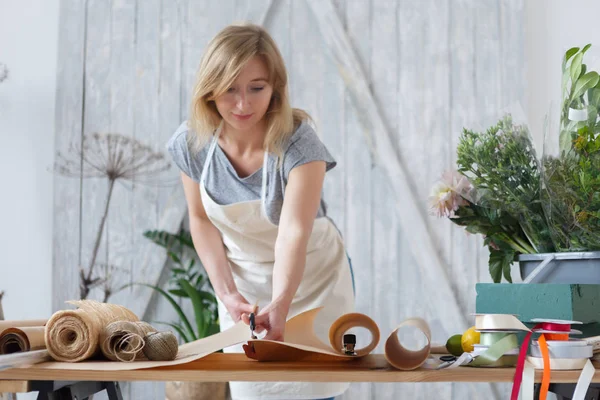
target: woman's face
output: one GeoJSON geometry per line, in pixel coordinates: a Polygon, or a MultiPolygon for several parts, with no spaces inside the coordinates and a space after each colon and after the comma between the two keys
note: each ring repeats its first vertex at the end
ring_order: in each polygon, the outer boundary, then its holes
{"type": "Polygon", "coordinates": [[[216,106],[219,112],[227,124],[238,130],[248,130],[255,126],[264,116],[268,108],[271,98],[273,90],[272,86],[268,82],[268,71],[264,62],[261,57],[255,55],[243,68],[235,81],[227,91],[215,99],[216,106]]]}

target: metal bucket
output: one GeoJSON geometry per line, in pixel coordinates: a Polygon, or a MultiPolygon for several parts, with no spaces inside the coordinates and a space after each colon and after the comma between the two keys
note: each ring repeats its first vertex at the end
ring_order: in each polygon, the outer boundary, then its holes
{"type": "Polygon", "coordinates": [[[519,264],[521,276],[524,283],[555,283],[578,284],[600,284],[600,251],[593,252],[573,252],[551,253],[529,254],[522,254],[517,257],[519,264]]]}

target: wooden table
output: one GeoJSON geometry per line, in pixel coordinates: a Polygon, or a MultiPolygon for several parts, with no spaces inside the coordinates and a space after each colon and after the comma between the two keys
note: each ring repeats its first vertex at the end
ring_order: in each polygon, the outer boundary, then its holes
{"type": "MultiPolygon", "coordinates": [[[[231,354],[215,353],[196,361],[176,366],[126,371],[107,371],[57,370],[44,369],[34,366],[23,368],[0,371],[0,392],[11,390],[16,388],[20,391],[33,391],[31,382],[48,381],[95,382],[144,381],[194,381],[217,382],[240,381],[299,381],[322,382],[328,381],[343,382],[512,382],[515,368],[483,368],[461,367],[452,369],[432,370],[419,369],[411,371],[400,371],[390,367],[382,354],[372,354],[358,360],[344,361],[257,362],[249,359],[244,354],[231,354]]],[[[579,377],[580,371],[552,371],[552,383],[576,383],[579,377]]],[[[600,384],[600,364],[594,361],[594,366],[597,370],[592,381],[600,384]]],[[[535,372],[535,382],[541,382],[542,370],[535,372]]]]}

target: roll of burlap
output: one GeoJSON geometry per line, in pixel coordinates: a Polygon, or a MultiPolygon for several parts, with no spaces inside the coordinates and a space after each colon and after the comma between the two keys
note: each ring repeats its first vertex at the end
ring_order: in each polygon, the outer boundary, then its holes
{"type": "Polygon", "coordinates": [[[102,353],[108,360],[130,362],[132,361],[146,359],[143,350],[145,344],[144,337],[148,334],[156,331],[156,329],[146,322],[142,321],[131,322],[129,321],[115,321],[106,326],[100,334],[99,341],[102,353]]]}
{"type": "Polygon", "coordinates": [[[92,300],[67,301],[79,308],[75,310],[62,310],[53,314],[45,326],[45,340],[49,353],[55,360],[67,362],[77,362],[85,360],[101,353],[99,340],[102,330],[111,323],[117,321],[125,321],[138,322],[139,318],[130,310],[120,305],[99,302],[92,300]]]}

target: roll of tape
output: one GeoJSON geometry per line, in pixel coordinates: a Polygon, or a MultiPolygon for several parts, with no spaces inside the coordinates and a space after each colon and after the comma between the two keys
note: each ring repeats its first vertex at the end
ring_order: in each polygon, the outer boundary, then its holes
{"type": "MultiPolygon", "coordinates": [[[[549,354],[552,359],[576,359],[591,358],[593,355],[593,347],[589,345],[579,346],[581,345],[567,346],[552,346],[549,341],[548,346],[549,354]]],[[[531,356],[541,358],[542,354],[539,345],[534,343],[531,347],[531,356]]]]}
{"type": "MultiPolygon", "coordinates": [[[[550,369],[555,370],[579,370],[583,368],[586,364],[589,359],[568,359],[550,358],[550,369]]],[[[535,369],[544,369],[543,359],[540,357],[527,356],[527,360],[533,365],[535,369]]]]}
{"type": "MultiPolygon", "coordinates": [[[[474,345],[474,351],[472,352],[474,356],[477,356],[483,353],[489,349],[491,347],[488,345],[483,345],[479,344],[481,345],[474,345]]],[[[504,355],[518,355],[519,351],[518,347],[512,349],[505,352],[504,355]]]]}
{"type": "Polygon", "coordinates": [[[477,331],[503,331],[507,332],[520,331],[529,331],[531,330],[513,315],[509,314],[477,314],[475,317],[475,326],[477,331]]]}
{"type": "Polygon", "coordinates": [[[491,332],[487,332],[483,331],[481,332],[480,333],[480,345],[488,346],[488,347],[499,341],[511,333],[503,332],[496,332],[498,331],[491,332]]]}

